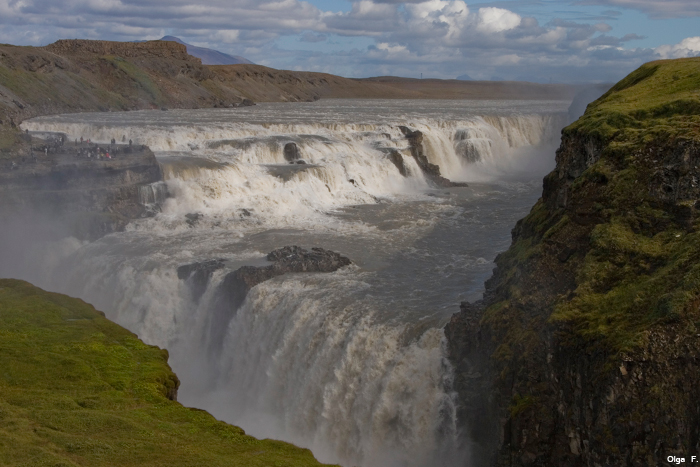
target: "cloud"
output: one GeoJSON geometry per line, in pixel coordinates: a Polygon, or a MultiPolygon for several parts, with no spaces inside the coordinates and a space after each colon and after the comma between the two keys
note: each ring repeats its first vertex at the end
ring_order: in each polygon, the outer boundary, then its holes
{"type": "Polygon", "coordinates": [[[663,59],[682,58],[700,56],[700,36],[695,37],[690,37],[683,40],[679,43],[674,45],[664,45],[660,46],[655,49],[656,53],[663,59]]]}
{"type": "MultiPolygon", "coordinates": [[[[653,18],[679,18],[693,16],[700,16],[700,1],[696,0],[579,0],[574,3],[580,5],[601,5],[619,8],[624,8],[640,10],[653,18]]],[[[603,12],[606,14],[612,12],[603,12]]]]}
{"type": "MultiPolygon", "coordinates": [[[[512,11],[516,2],[469,4],[464,0],[354,0],[348,12],[324,11],[304,0],[171,0],[164,9],[162,0],[0,0],[0,42],[42,45],[58,39],[76,37],[112,40],[156,39],[170,33],[190,43],[244,56],[258,63],[279,68],[316,70],[358,77],[385,74],[417,76],[422,72],[427,76],[450,78],[467,73],[474,79],[487,79],[492,76],[514,79],[569,81],[615,81],[647,60],[698,54],[697,38],[689,38],[677,44],[650,48],[628,48],[627,43],[644,37],[633,33],[618,38],[606,21],[621,16],[618,10],[605,11],[601,19],[569,21],[555,19],[542,25],[536,18],[512,11]]],[[[679,14],[679,4],[691,12],[700,1],[671,0],[662,3],[639,0],[577,0],[581,3],[603,5],[617,9],[644,7],[649,14],[670,4],[674,14],[679,14]]],[[[532,5],[540,0],[526,0],[532,5]]]]}
{"type": "Polygon", "coordinates": [[[326,41],[328,37],[324,34],[318,34],[311,32],[306,31],[308,32],[306,32],[300,36],[299,40],[303,42],[313,43],[322,42],[326,41]]]}
{"type": "Polygon", "coordinates": [[[493,32],[499,32],[513,29],[519,25],[521,21],[520,15],[504,9],[492,7],[485,8],[480,8],[478,12],[479,18],[478,29],[482,31],[493,32]]]}

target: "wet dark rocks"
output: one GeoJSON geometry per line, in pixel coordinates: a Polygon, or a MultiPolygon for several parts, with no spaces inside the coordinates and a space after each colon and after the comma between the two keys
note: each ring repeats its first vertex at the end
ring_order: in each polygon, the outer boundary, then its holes
{"type": "Polygon", "coordinates": [[[284,145],[283,153],[285,160],[292,163],[301,159],[301,153],[296,143],[292,142],[289,142],[284,145]]]}
{"type": "Polygon", "coordinates": [[[270,252],[266,258],[273,264],[266,266],[244,266],[228,274],[222,283],[221,287],[236,292],[232,298],[233,309],[238,308],[249,290],[256,285],[277,276],[289,273],[314,272],[333,272],[343,267],[351,264],[350,259],[335,252],[319,248],[313,248],[309,251],[297,246],[287,246],[270,252]],[[242,296],[237,294],[240,290],[245,292],[242,296]]]}
{"type": "Polygon", "coordinates": [[[207,289],[209,282],[214,272],[224,267],[225,263],[223,259],[214,259],[185,265],[178,267],[177,272],[178,278],[185,281],[188,285],[195,301],[198,301],[207,289]]]}
{"type": "Polygon", "coordinates": [[[185,215],[186,221],[187,224],[191,227],[193,227],[197,225],[200,220],[204,217],[203,214],[199,213],[189,213],[185,215]]]}
{"type": "Polygon", "coordinates": [[[388,154],[389,159],[397,168],[403,177],[408,176],[408,170],[406,166],[402,155],[399,151],[395,149],[391,149],[388,154]]]}
{"type": "MultiPolygon", "coordinates": [[[[422,132],[418,130],[413,130],[405,126],[398,126],[400,130],[406,138],[409,144],[409,148],[412,156],[416,161],[423,172],[427,180],[433,185],[439,187],[464,187],[469,186],[465,183],[457,182],[453,182],[441,175],[439,166],[429,162],[423,148],[423,142],[424,136],[422,132]]],[[[392,160],[392,162],[397,163],[392,160]]]]}
{"type": "Polygon", "coordinates": [[[216,300],[214,305],[209,328],[209,344],[212,351],[221,348],[228,324],[244,301],[249,291],[257,285],[268,280],[288,273],[333,272],[352,263],[350,259],[335,252],[319,248],[312,248],[310,251],[297,246],[287,246],[273,251],[267,255],[267,260],[273,264],[265,266],[244,266],[232,272],[228,273],[218,287],[215,293],[216,300]]]}

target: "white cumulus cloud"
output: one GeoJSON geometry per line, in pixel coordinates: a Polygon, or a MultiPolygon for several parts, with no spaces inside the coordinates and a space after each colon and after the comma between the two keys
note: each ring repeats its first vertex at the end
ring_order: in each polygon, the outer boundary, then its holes
{"type": "Polygon", "coordinates": [[[655,50],[663,59],[680,58],[700,56],[700,36],[690,37],[683,40],[679,43],[674,45],[663,45],[656,48],[655,50]]]}
{"type": "Polygon", "coordinates": [[[480,8],[478,13],[479,17],[478,29],[490,32],[499,32],[513,29],[519,25],[521,21],[521,17],[517,14],[505,9],[490,7],[480,8]]]}

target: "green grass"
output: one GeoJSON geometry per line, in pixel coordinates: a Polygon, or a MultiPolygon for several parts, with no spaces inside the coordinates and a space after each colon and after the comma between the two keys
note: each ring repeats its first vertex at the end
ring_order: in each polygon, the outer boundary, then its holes
{"type": "Polygon", "coordinates": [[[683,320],[691,322],[697,318],[700,292],[700,239],[697,220],[690,226],[676,218],[673,212],[679,206],[693,207],[696,199],[659,200],[648,189],[655,174],[660,172],[664,158],[680,168],[681,160],[670,159],[669,153],[680,150],[682,144],[698,144],[700,140],[700,58],[650,62],[629,75],[588,108],[584,116],[565,130],[603,139],[606,145],[600,159],[572,184],[571,196],[581,200],[591,194],[604,201],[600,209],[605,222],[596,226],[590,234],[590,248],[579,270],[575,298],[558,304],[551,318],[552,322],[570,324],[578,336],[603,347],[613,355],[634,349],[644,344],[646,332],[653,326],[683,320]]]}
{"type": "Polygon", "coordinates": [[[144,92],[150,101],[157,105],[163,105],[165,100],[159,88],[142,68],[120,57],[112,56],[105,56],[101,58],[123,72],[131,79],[138,88],[144,92]]]}
{"type": "Polygon", "coordinates": [[[592,248],[585,258],[577,279],[576,296],[571,300],[560,304],[552,315],[551,321],[570,323],[578,334],[589,341],[602,343],[615,354],[621,351],[629,351],[644,343],[645,331],[658,324],[671,323],[683,319],[691,322],[698,318],[697,299],[700,295],[700,233],[669,229],[652,237],[634,232],[630,225],[615,217],[611,223],[597,225],[591,237],[592,248]]]}
{"type": "Polygon", "coordinates": [[[688,132],[696,136],[700,131],[700,57],[683,59],[658,61],[645,64],[618,83],[599,99],[589,106],[584,116],[567,128],[565,132],[579,131],[625,145],[644,143],[652,138],[685,136],[688,132]]]}
{"type": "Polygon", "coordinates": [[[253,466],[320,466],[310,451],[277,441],[256,439],[246,435],[242,429],[218,421],[204,411],[187,408],[167,398],[178,385],[178,380],[167,364],[167,352],[142,342],[133,334],[108,320],[91,306],[79,300],[41,290],[25,282],[16,280],[0,280],[0,465],[7,466],[253,466]]]}

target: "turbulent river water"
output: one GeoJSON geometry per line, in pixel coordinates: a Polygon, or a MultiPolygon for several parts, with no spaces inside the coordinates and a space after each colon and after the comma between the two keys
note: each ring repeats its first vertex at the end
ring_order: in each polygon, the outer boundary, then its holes
{"type": "Polygon", "coordinates": [[[132,222],[125,231],[88,243],[69,238],[33,250],[21,263],[1,272],[28,279],[43,287],[81,297],[148,342],[170,349],[170,363],[182,381],[179,400],[187,405],[203,408],[256,436],[284,439],[312,449],[321,461],[364,466],[460,466],[465,455],[455,417],[456,406],[442,328],[461,301],[479,299],[497,253],[507,248],[514,222],[525,215],[540,195],[542,176],[554,167],[554,154],[568,103],[556,101],[419,101],[323,100],[313,103],[261,104],[251,108],[78,114],[38,118],[24,123],[23,129],[66,132],[71,140],[82,137],[96,142],[131,141],[152,147],[163,169],[165,184],[143,189],[144,203],[161,202],[154,217],[132,222]],[[287,274],[255,286],[230,321],[215,322],[211,312],[222,276],[243,265],[264,265],[266,253],[286,245],[327,248],[349,257],[354,264],[333,273],[287,274]],[[423,132],[426,157],[450,180],[469,182],[468,188],[432,188],[411,156],[400,125],[423,132]],[[226,268],[216,271],[203,295],[198,299],[176,273],[178,266],[208,259],[225,259],[226,268]],[[283,156],[283,146],[295,141],[307,165],[288,165],[283,156]],[[387,155],[390,148],[403,152],[408,174],[402,175],[387,155]]]}

